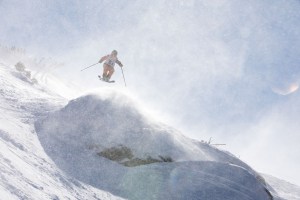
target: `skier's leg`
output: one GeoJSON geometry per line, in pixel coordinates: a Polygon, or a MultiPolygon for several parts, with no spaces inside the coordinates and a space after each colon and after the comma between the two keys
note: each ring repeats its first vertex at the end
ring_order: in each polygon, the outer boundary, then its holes
{"type": "Polygon", "coordinates": [[[102,76],[104,80],[106,80],[108,75],[110,66],[109,66],[106,64],[104,64],[103,67],[103,76],[102,76]]]}
{"type": "Polygon", "coordinates": [[[109,67],[108,76],[107,74],[108,81],[110,79],[114,72],[114,68],[113,67],[109,67]]]}

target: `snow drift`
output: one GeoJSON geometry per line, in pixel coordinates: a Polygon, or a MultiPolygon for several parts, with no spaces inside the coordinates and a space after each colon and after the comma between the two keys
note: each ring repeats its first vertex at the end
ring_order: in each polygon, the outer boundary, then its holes
{"type": "Polygon", "coordinates": [[[102,90],[102,92],[94,93],[83,96],[71,101],[63,108],[36,122],[35,127],[42,145],[47,153],[62,170],[79,180],[122,197],[132,199],[240,199],[251,199],[255,200],[272,198],[260,176],[247,165],[235,157],[225,152],[216,149],[207,144],[188,139],[172,128],[157,122],[144,115],[127,96],[115,91],[108,91],[102,90]]]}

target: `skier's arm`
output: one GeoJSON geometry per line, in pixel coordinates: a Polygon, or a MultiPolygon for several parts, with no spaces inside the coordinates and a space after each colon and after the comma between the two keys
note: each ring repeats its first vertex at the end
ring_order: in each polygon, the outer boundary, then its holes
{"type": "Polygon", "coordinates": [[[107,56],[103,56],[99,61],[99,63],[101,63],[109,57],[109,55],[105,55],[107,56]]]}
{"type": "Polygon", "coordinates": [[[116,60],[116,63],[121,67],[123,67],[123,64],[118,60],[116,60]]]}

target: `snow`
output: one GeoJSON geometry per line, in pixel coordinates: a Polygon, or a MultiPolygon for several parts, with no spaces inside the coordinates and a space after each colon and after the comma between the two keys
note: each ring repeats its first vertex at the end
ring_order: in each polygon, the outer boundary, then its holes
{"type": "Polygon", "coordinates": [[[59,96],[47,93],[47,89],[39,85],[34,85],[12,67],[1,64],[0,73],[0,100],[1,104],[0,109],[0,175],[1,179],[0,184],[0,194],[1,199],[120,199],[107,192],[103,191],[81,182],[67,175],[57,167],[44,151],[42,146],[41,146],[34,128],[34,121],[49,112],[56,109],[66,103],[66,99],[59,96]]]}
{"type": "Polygon", "coordinates": [[[300,200],[300,187],[291,183],[288,182],[274,177],[270,175],[264,174],[263,175],[263,176],[268,183],[278,194],[282,199],[291,200],[300,200]]]}
{"type": "Polygon", "coordinates": [[[298,199],[300,189],[296,186],[289,190],[290,184],[267,177],[266,181],[252,168],[228,152],[222,151],[208,144],[187,138],[181,133],[173,128],[159,122],[153,116],[149,116],[143,107],[133,99],[131,94],[118,90],[104,88],[83,94],[73,99],[80,91],[72,89],[72,84],[65,84],[54,76],[39,70],[34,60],[26,59],[26,67],[34,76],[30,77],[23,72],[16,69],[13,65],[24,58],[23,54],[3,56],[0,61],[0,162],[0,199],[157,199],[196,199],[249,200],[270,199],[270,191],[276,199],[298,199]],[[38,81],[31,81],[33,77],[38,81]],[[65,93],[67,87],[69,92],[65,93]]]}
{"type": "Polygon", "coordinates": [[[224,199],[224,196],[230,196],[230,199],[268,199],[268,195],[263,184],[256,178],[257,174],[246,164],[234,157],[207,144],[198,142],[187,138],[172,128],[148,118],[141,113],[135,106],[135,102],[120,92],[111,90],[107,91],[103,90],[85,95],[69,102],[66,106],[42,119],[37,121],[36,128],[38,136],[46,152],[59,167],[75,178],[101,189],[106,190],[114,194],[125,198],[134,199],[200,199],[206,198],[215,199],[224,199]],[[132,153],[133,159],[147,160],[149,156],[157,161],[162,158],[171,158],[172,162],[163,162],[135,167],[126,167],[99,155],[102,151],[113,148],[127,147],[132,153]]]}

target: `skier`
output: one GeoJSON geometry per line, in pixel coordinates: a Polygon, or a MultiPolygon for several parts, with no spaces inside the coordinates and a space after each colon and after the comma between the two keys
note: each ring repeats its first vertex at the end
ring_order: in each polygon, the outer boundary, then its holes
{"type": "MultiPolygon", "coordinates": [[[[102,80],[108,82],[109,82],[110,79],[114,72],[114,66],[116,62],[120,67],[123,67],[122,63],[118,60],[117,56],[118,52],[115,50],[113,50],[110,55],[103,56],[99,61],[99,63],[103,63],[101,62],[105,61],[103,65],[103,73],[102,80]]],[[[101,78],[100,75],[99,78],[101,78]]]]}

